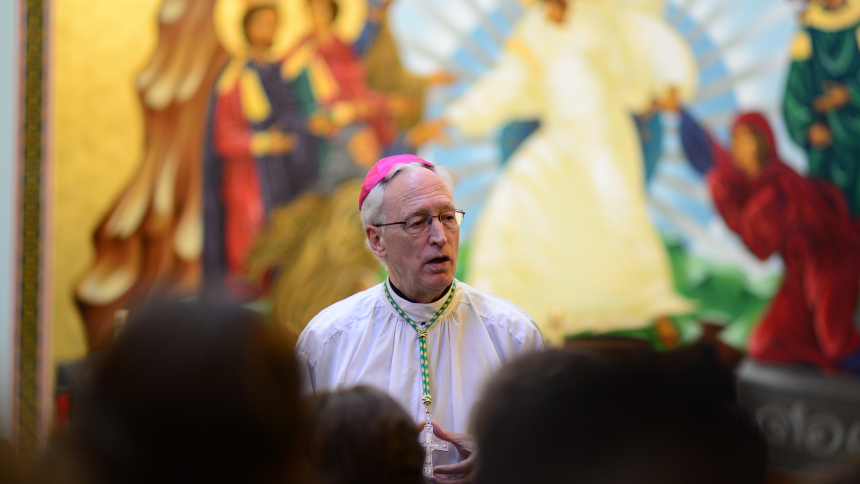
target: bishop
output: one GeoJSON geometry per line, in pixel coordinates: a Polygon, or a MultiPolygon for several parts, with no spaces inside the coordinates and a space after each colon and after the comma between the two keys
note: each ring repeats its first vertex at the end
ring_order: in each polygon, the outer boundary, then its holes
{"type": "Polygon", "coordinates": [[[386,281],[326,308],[301,333],[296,350],[307,393],[347,386],[370,385],[386,391],[419,421],[424,421],[422,441],[427,449],[424,474],[431,475],[431,482],[443,482],[445,477],[471,475],[475,458],[468,434],[469,414],[485,381],[508,361],[521,354],[544,348],[547,344],[533,319],[515,304],[472,287],[454,278],[458,255],[460,227],[465,214],[454,205],[452,179],[445,169],[412,155],[398,155],[382,159],[369,170],[358,201],[369,248],[388,270],[386,281]],[[436,434],[453,444],[453,450],[444,442],[434,442],[430,411],[436,434]],[[444,451],[437,456],[440,465],[434,467],[433,450],[444,451]]]}

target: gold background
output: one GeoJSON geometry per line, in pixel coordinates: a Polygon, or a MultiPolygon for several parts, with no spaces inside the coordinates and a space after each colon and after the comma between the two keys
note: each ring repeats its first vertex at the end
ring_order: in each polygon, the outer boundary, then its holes
{"type": "MultiPolygon", "coordinates": [[[[53,354],[55,361],[65,361],[82,356],[87,350],[82,320],[73,301],[74,287],[95,258],[90,238],[112,203],[134,175],[142,161],[143,145],[143,122],[135,84],[136,75],[144,68],[158,40],[158,9],[164,0],[54,0],[51,46],[53,53],[49,70],[52,103],[50,116],[52,161],[50,194],[53,208],[51,223],[53,238],[51,277],[51,315],[53,326],[53,354]]],[[[287,17],[276,40],[286,50],[309,29],[305,2],[300,0],[278,0],[287,17]]],[[[216,27],[227,46],[239,42],[242,14],[247,0],[220,0],[216,7],[216,27]]],[[[344,38],[356,38],[362,30],[367,14],[367,4],[361,1],[339,0],[343,9],[338,16],[337,29],[344,38]]]]}
{"type": "Polygon", "coordinates": [[[87,351],[82,322],[73,301],[73,287],[93,259],[92,234],[112,202],[134,174],[142,156],[142,118],[134,81],[153,50],[157,39],[156,15],[160,0],[53,0],[52,55],[48,71],[51,81],[51,106],[50,119],[52,160],[50,193],[53,212],[51,220],[53,249],[50,286],[52,291],[53,355],[57,362],[81,356],[87,351]]]}

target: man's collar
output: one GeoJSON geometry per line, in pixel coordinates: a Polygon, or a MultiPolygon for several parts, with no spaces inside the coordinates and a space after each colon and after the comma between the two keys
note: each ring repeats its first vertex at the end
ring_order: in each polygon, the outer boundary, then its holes
{"type": "MultiPolygon", "coordinates": [[[[386,278],[385,284],[388,286],[392,298],[399,307],[415,322],[419,324],[429,321],[442,306],[447,298],[451,290],[451,286],[449,286],[439,299],[430,303],[418,303],[412,302],[405,298],[401,292],[394,287],[389,278],[386,278]]],[[[456,306],[456,302],[459,298],[455,294],[455,299],[445,312],[449,312],[456,306]]]]}
{"type": "MultiPolygon", "coordinates": [[[[408,302],[415,304],[421,304],[423,303],[418,303],[409,298],[400,291],[392,282],[389,276],[388,280],[389,286],[394,292],[398,296],[402,299],[408,302]]],[[[439,297],[430,303],[431,304],[436,302],[442,299],[442,297],[447,295],[454,281],[441,293],[439,297]]]]}

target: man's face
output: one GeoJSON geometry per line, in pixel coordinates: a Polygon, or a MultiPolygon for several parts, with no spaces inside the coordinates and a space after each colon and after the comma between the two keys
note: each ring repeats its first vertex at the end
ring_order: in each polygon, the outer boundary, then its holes
{"type": "MultiPolygon", "coordinates": [[[[406,295],[419,302],[430,302],[442,292],[452,281],[455,273],[459,242],[459,227],[451,229],[444,228],[436,218],[426,231],[416,236],[409,235],[401,225],[388,226],[382,233],[381,240],[393,282],[406,295]]],[[[437,175],[428,169],[406,171],[396,175],[387,187],[383,204],[383,223],[402,221],[413,215],[436,215],[455,208],[452,193],[437,175]]]]}
{"type": "Polygon", "coordinates": [[[250,45],[255,46],[263,46],[271,49],[277,28],[278,20],[278,12],[273,9],[267,8],[256,12],[248,22],[247,31],[247,37],[250,45]]]}

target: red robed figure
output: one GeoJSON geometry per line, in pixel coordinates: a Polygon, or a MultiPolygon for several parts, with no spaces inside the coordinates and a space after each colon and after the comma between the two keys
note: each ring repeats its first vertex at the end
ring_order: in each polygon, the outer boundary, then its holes
{"type": "MultiPolygon", "coordinates": [[[[860,347],[860,339],[854,326],[854,318],[860,283],[860,233],[850,219],[845,201],[836,187],[824,181],[814,181],[803,177],[779,159],[771,127],[765,117],[758,113],[746,113],[736,119],[733,129],[734,142],[738,143],[739,129],[746,127],[756,141],[759,164],[751,175],[735,157],[706,135],[713,165],[707,180],[715,205],[729,228],[738,234],[749,250],[763,260],[778,252],[784,261],[785,271],[782,285],[752,335],[748,347],[749,354],[757,360],[792,363],[807,363],[831,370],[855,365],[860,347]]],[[[700,140],[704,133],[685,112],[682,127],[687,155],[691,129],[699,131],[700,140]]]]}

